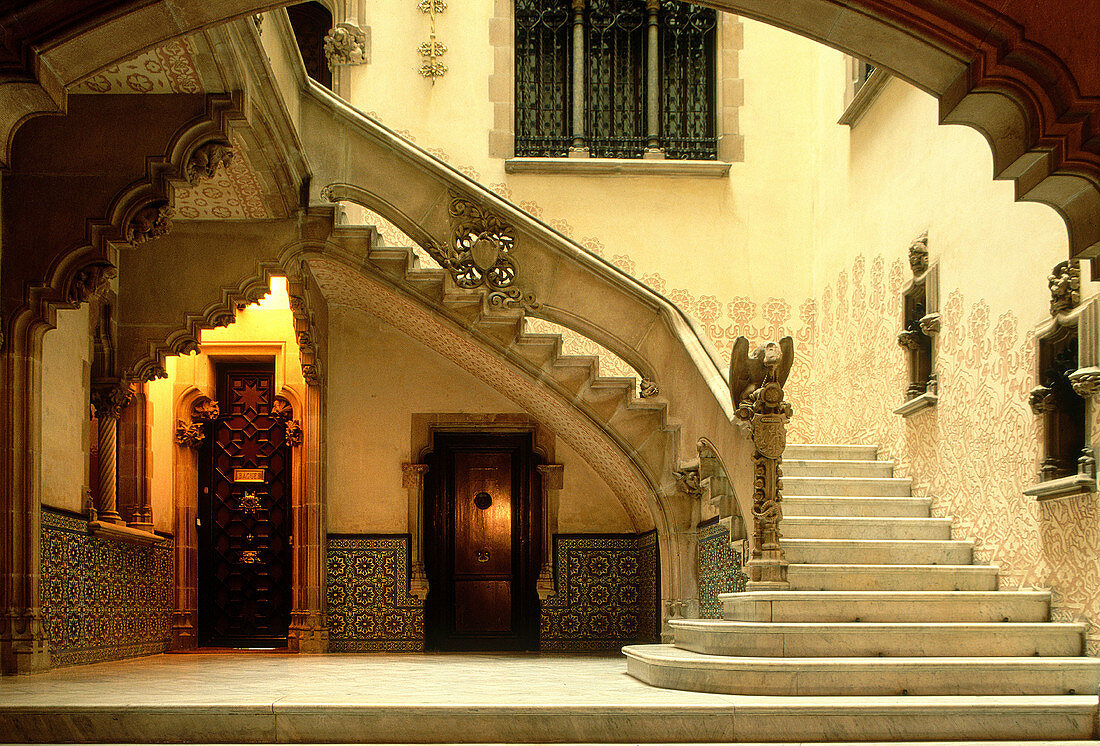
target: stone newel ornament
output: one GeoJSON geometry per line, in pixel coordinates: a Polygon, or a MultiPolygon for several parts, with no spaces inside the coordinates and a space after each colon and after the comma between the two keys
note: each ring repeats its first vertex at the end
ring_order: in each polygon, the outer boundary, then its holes
{"type": "Polygon", "coordinates": [[[748,564],[750,578],[749,589],[788,589],[787,564],[780,544],[781,498],[781,462],[786,443],[786,427],[793,413],[791,405],[785,401],[783,388],[794,361],[793,339],[785,336],[778,344],[769,342],[749,353],[749,341],[744,337],[737,337],[731,359],[730,382],[731,395],[737,416],[750,426],[754,445],[753,543],[752,558],[748,564]]]}

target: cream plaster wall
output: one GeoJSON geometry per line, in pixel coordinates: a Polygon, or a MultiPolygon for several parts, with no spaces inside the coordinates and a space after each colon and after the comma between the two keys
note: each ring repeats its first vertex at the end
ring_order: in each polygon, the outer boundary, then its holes
{"type": "Polygon", "coordinates": [[[90,411],[88,386],[90,367],[90,354],[88,305],[75,309],[57,311],[56,328],[47,332],[43,337],[42,368],[42,504],[83,513],[88,482],[88,458],[90,438],[90,411]]]}
{"type": "MultiPolygon", "coordinates": [[[[327,488],[328,531],[335,533],[391,533],[408,531],[408,492],[402,485],[401,463],[418,460],[420,453],[410,453],[412,418],[417,413],[503,414],[523,412],[514,403],[463,371],[460,367],[383,322],[359,310],[333,305],[329,311],[327,438],[327,488]]],[[[628,515],[605,484],[573,450],[556,438],[555,459],[564,465],[564,485],[559,502],[559,530],[563,532],[628,532],[632,530],[628,515]]]]}

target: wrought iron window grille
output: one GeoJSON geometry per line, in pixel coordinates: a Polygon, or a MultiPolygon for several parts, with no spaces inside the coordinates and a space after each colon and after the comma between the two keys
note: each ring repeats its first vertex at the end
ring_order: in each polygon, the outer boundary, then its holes
{"type": "Polygon", "coordinates": [[[563,157],[574,155],[607,158],[717,159],[715,76],[716,11],[674,0],[516,0],[515,155],[521,157],[563,157]]]}

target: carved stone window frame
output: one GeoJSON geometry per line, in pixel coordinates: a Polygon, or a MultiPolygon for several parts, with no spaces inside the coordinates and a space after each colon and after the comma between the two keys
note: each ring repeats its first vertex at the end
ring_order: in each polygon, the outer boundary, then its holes
{"type": "MultiPolygon", "coordinates": [[[[1035,331],[1036,383],[1042,386],[1042,347],[1049,340],[1075,332],[1077,337],[1078,351],[1077,369],[1069,377],[1075,392],[1085,400],[1085,445],[1078,460],[1078,473],[1059,478],[1043,480],[1024,490],[1024,494],[1041,502],[1054,499],[1072,498],[1098,493],[1095,454],[1100,446],[1095,428],[1097,399],[1100,394],[1100,294],[1068,310],[1060,310],[1038,325],[1035,331]]],[[[1047,439],[1044,431],[1040,441],[1045,452],[1047,439]]]]}
{"type": "Polygon", "coordinates": [[[899,344],[906,349],[909,386],[909,391],[903,404],[893,410],[895,414],[907,417],[937,405],[939,397],[937,369],[938,360],[936,339],[940,331],[940,298],[938,262],[930,262],[927,258],[927,234],[923,234],[910,246],[910,264],[915,276],[902,288],[902,329],[899,335],[899,344]],[[926,380],[918,368],[917,351],[907,348],[907,339],[915,335],[928,339],[928,372],[926,380]],[[923,295],[924,313],[918,318],[912,316],[911,310],[918,295],[923,295]],[[915,386],[922,388],[920,392],[913,391],[915,386]]]}

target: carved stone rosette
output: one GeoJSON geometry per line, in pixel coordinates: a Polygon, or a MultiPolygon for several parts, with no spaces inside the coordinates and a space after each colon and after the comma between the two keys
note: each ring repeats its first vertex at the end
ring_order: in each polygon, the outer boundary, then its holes
{"type": "Polygon", "coordinates": [[[781,462],[786,443],[786,427],[793,413],[791,405],[785,401],[783,387],[793,363],[794,351],[792,338],[786,336],[778,344],[768,343],[747,354],[748,340],[740,336],[735,343],[731,363],[730,384],[736,415],[750,426],[754,445],[753,542],[752,558],[748,565],[751,589],[781,589],[789,587],[787,579],[787,564],[780,543],[781,499],[781,462]]]}
{"type": "Polygon", "coordinates": [[[1056,264],[1048,278],[1048,285],[1051,293],[1050,312],[1052,316],[1069,311],[1076,307],[1080,301],[1080,270],[1076,261],[1067,260],[1056,264]]]}

